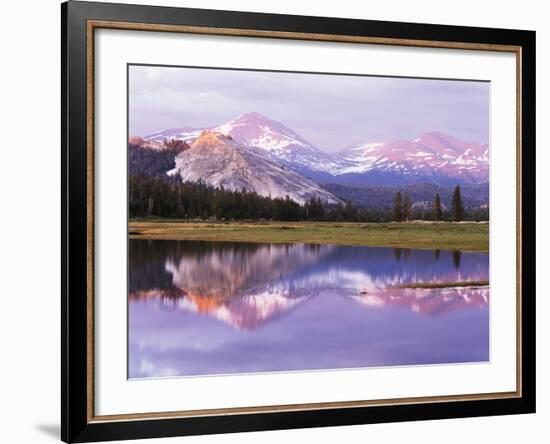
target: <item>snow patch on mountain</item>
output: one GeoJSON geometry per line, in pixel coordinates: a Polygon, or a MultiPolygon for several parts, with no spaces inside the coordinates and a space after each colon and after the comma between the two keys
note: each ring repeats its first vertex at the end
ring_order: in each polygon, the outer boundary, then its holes
{"type": "Polygon", "coordinates": [[[472,142],[466,142],[440,132],[431,132],[423,134],[411,141],[404,140],[387,143],[362,144],[352,148],[343,153],[343,157],[354,164],[346,168],[342,168],[337,174],[356,173],[365,173],[374,170],[384,172],[398,172],[405,175],[416,175],[420,169],[423,177],[427,174],[434,176],[458,177],[471,182],[480,183],[488,180],[489,160],[489,152],[488,145],[472,142]]]}

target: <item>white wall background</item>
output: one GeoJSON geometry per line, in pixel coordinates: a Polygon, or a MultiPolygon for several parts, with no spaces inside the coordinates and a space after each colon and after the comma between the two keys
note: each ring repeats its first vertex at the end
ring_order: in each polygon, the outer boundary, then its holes
{"type": "MultiPolygon", "coordinates": [[[[59,343],[60,307],[60,117],[59,0],[28,0],[23,2],[4,2],[1,8],[3,20],[0,29],[0,284],[2,305],[0,311],[0,441],[8,443],[34,443],[54,442],[58,439],[60,401],[59,397],[60,347],[59,343]]],[[[389,2],[266,0],[262,2],[251,0],[213,0],[159,1],[149,0],[142,3],[176,6],[433,23],[527,29],[537,30],[537,132],[538,232],[537,271],[540,279],[537,286],[538,320],[538,413],[534,415],[359,426],[168,439],[150,442],[217,443],[341,442],[350,443],[379,442],[392,443],[421,441],[425,444],[444,442],[448,444],[488,440],[501,443],[510,443],[528,439],[532,443],[549,442],[550,386],[546,375],[550,374],[550,348],[547,341],[550,329],[545,314],[550,308],[548,297],[550,286],[544,276],[550,265],[544,249],[550,247],[548,230],[544,230],[544,223],[550,215],[548,200],[542,193],[550,189],[550,178],[545,167],[550,161],[550,85],[550,28],[545,3],[537,0],[510,1],[506,0],[446,2],[435,0],[396,0],[389,2]]]]}

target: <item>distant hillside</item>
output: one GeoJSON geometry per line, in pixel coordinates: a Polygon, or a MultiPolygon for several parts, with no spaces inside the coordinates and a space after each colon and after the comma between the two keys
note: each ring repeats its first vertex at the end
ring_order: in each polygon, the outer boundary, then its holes
{"type": "MultiPolygon", "coordinates": [[[[413,203],[427,202],[432,203],[436,193],[440,193],[442,204],[445,206],[450,207],[454,187],[441,187],[431,184],[422,184],[406,185],[399,187],[355,187],[329,183],[322,186],[335,195],[347,201],[351,201],[356,206],[362,208],[382,210],[389,210],[393,208],[393,201],[395,192],[409,193],[413,203]]],[[[464,205],[467,210],[473,209],[482,205],[488,204],[489,200],[489,188],[488,184],[482,184],[473,186],[461,186],[462,197],[464,205]]]]}

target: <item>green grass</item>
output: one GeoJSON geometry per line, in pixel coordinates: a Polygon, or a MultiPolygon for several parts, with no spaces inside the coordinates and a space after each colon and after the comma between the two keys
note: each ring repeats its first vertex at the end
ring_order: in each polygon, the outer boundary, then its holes
{"type": "Polygon", "coordinates": [[[205,222],[155,219],[153,220],[136,220],[129,223],[130,237],[134,239],[170,239],[247,242],[294,243],[305,243],[374,246],[382,246],[399,248],[444,249],[455,250],[489,252],[488,224],[470,223],[387,223],[311,222],[205,222]]]}
{"type": "Polygon", "coordinates": [[[479,281],[465,281],[451,282],[429,283],[415,283],[400,285],[394,288],[407,288],[416,289],[421,288],[428,289],[439,288],[462,287],[474,287],[485,286],[489,285],[489,280],[481,280],[479,281]]]}

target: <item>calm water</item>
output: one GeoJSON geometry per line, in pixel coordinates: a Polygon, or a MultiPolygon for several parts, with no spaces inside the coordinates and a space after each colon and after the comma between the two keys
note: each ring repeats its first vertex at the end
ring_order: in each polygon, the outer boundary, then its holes
{"type": "Polygon", "coordinates": [[[289,245],[200,242],[194,241],[156,241],[130,240],[129,261],[129,377],[134,378],[342,368],[489,361],[489,288],[403,289],[391,288],[406,283],[488,280],[488,254],[385,248],[295,244],[289,245]]]}

